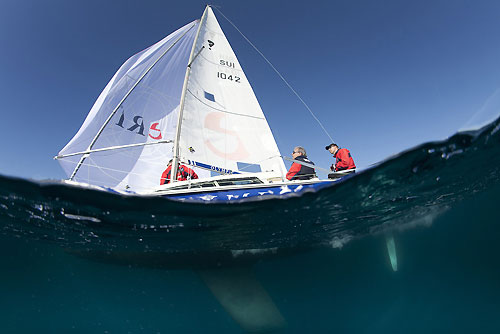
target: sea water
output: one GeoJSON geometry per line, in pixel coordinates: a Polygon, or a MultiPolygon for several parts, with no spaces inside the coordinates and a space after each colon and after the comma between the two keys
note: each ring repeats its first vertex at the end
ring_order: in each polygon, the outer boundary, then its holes
{"type": "Polygon", "coordinates": [[[138,198],[67,186],[58,182],[37,182],[0,176],[0,291],[0,332],[5,333],[243,333],[248,331],[286,333],[443,333],[500,333],[500,223],[498,210],[500,201],[500,124],[498,120],[475,132],[458,134],[445,141],[423,144],[329,188],[295,198],[270,200],[223,205],[182,203],[156,198],[138,198]],[[265,295],[264,302],[273,304],[280,316],[279,326],[249,328],[232,312],[235,308],[250,313],[234,296],[247,300],[249,295],[265,295]],[[218,289],[241,290],[228,301],[215,292],[213,280],[221,277],[218,289]],[[240,279],[249,274],[250,280],[240,279]]]}

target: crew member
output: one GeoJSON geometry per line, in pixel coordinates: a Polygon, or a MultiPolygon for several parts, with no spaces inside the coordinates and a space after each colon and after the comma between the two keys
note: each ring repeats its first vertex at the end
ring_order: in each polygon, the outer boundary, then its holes
{"type": "MultiPolygon", "coordinates": [[[[198,177],[196,173],[191,169],[184,165],[182,165],[178,164],[177,175],[177,180],[180,181],[184,181],[190,179],[198,179],[198,177]]],[[[167,168],[162,174],[160,181],[160,185],[166,184],[170,183],[171,178],[171,174],[172,164],[173,159],[171,159],[168,164],[167,168]]]]}
{"type": "MultiPolygon", "coordinates": [[[[315,170],[314,168],[307,166],[294,162],[285,177],[289,180],[307,180],[316,177],[315,170]]],[[[293,159],[312,165],[315,164],[307,158],[306,152],[303,147],[298,146],[294,148],[292,155],[293,159]]]]}
{"type": "Polygon", "coordinates": [[[339,171],[351,169],[355,169],[356,167],[350,152],[347,148],[339,148],[338,144],[333,143],[324,148],[329,151],[336,159],[336,163],[331,165],[330,169],[333,171],[339,171]]]}

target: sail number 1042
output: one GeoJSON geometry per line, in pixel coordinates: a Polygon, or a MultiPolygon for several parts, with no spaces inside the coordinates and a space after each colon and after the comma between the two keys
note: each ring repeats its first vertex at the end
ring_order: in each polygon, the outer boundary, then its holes
{"type": "Polygon", "coordinates": [[[233,81],[237,83],[238,83],[242,82],[239,80],[241,80],[239,76],[231,75],[232,74],[227,74],[223,72],[217,72],[217,77],[224,80],[228,80],[233,81]]]}

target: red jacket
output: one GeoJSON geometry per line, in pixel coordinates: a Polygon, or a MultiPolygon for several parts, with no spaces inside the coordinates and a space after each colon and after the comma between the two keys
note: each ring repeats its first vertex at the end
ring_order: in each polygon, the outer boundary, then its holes
{"type": "MultiPolygon", "coordinates": [[[[193,170],[189,168],[184,165],[180,165],[180,166],[177,171],[177,180],[180,181],[184,181],[190,179],[198,179],[197,175],[193,170]]],[[[170,183],[171,173],[171,165],[169,165],[165,171],[162,174],[160,181],[160,185],[166,184],[170,183]]]]}
{"type": "MultiPolygon", "coordinates": [[[[289,180],[307,180],[312,178],[316,176],[314,168],[313,168],[299,164],[294,162],[291,167],[289,171],[287,172],[286,177],[289,180]]],[[[306,157],[308,156],[299,156],[294,160],[302,161],[309,164],[313,165],[315,164],[306,157]]]]}
{"type": "Polygon", "coordinates": [[[344,149],[346,148],[341,148],[335,153],[334,157],[336,158],[335,169],[336,171],[340,171],[350,169],[355,169],[356,167],[354,162],[349,151],[350,150],[344,149]]]}

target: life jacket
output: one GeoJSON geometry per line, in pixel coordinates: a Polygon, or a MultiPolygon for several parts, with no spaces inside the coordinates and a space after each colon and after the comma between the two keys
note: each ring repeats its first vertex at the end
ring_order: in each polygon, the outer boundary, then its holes
{"type": "MultiPolygon", "coordinates": [[[[193,170],[189,168],[184,165],[180,165],[177,171],[177,180],[180,181],[184,181],[190,179],[198,179],[197,175],[193,170]]],[[[167,167],[167,168],[162,174],[160,181],[160,185],[166,184],[170,183],[171,175],[171,170],[172,166],[171,165],[167,167]]]]}
{"type": "Polygon", "coordinates": [[[335,165],[336,171],[340,171],[350,169],[355,169],[356,167],[352,157],[349,150],[344,148],[338,149],[334,156],[336,159],[336,163],[335,165]]]}
{"type": "MultiPolygon", "coordinates": [[[[294,162],[285,177],[289,180],[307,180],[316,177],[315,170],[316,169],[303,165],[294,162]]],[[[297,160],[302,161],[309,164],[313,165],[315,164],[306,157],[308,156],[304,156],[302,155],[295,158],[295,160],[297,160]]]]}

